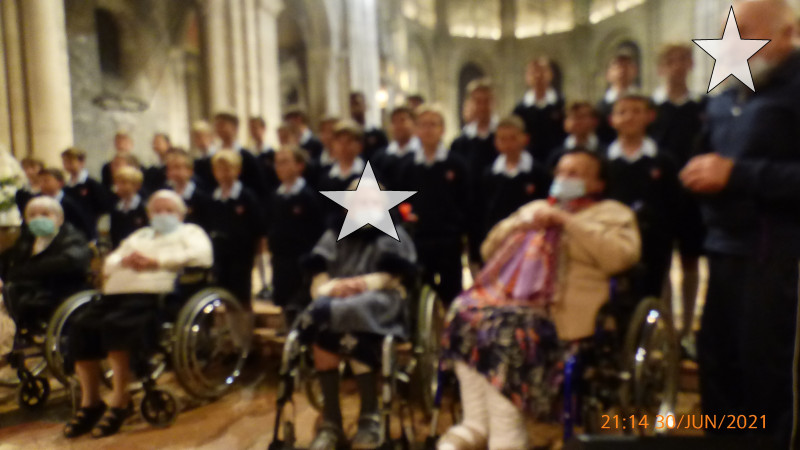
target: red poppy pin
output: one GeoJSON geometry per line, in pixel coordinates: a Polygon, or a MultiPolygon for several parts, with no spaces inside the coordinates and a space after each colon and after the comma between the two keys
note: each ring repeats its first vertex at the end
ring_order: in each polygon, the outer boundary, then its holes
{"type": "Polygon", "coordinates": [[[241,205],[240,205],[236,207],[235,211],[237,215],[243,215],[245,211],[245,207],[241,205]]]}
{"type": "Polygon", "coordinates": [[[661,173],[660,169],[656,168],[653,168],[650,173],[652,178],[654,179],[658,179],[661,177],[661,173]]]}
{"type": "Polygon", "coordinates": [[[452,181],[455,179],[455,175],[454,171],[450,170],[448,170],[445,175],[447,181],[452,181]]]}
{"type": "Polygon", "coordinates": [[[527,195],[531,195],[534,194],[535,190],[535,185],[531,183],[531,184],[526,185],[526,191],[527,195]]]}
{"type": "Polygon", "coordinates": [[[299,215],[303,212],[303,208],[300,206],[295,206],[292,211],[294,215],[299,215]]]}
{"type": "Polygon", "coordinates": [[[88,194],[88,189],[86,188],[82,188],[80,192],[81,196],[87,196],[88,194]]]}

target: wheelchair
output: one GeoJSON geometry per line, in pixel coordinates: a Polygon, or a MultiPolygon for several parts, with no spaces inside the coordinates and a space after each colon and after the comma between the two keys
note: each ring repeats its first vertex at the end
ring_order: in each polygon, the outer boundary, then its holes
{"type": "MultiPolygon", "coordinates": [[[[393,449],[397,444],[407,448],[414,441],[413,414],[412,404],[419,407],[427,414],[433,413],[435,405],[435,395],[438,390],[438,370],[441,335],[445,310],[441,299],[430,286],[423,284],[421,275],[417,274],[406,286],[407,316],[411,339],[407,341],[388,335],[383,338],[381,351],[380,392],[381,449],[393,449]],[[390,430],[395,404],[400,422],[401,437],[393,440],[390,430]]],[[[321,411],[323,401],[318,383],[314,375],[312,349],[299,341],[299,330],[292,329],[287,337],[283,350],[279,375],[280,379],[276,403],[276,414],[273,431],[273,438],[268,450],[290,450],[295,448],[296,436],[293,420],[285,420],[283,413],[288,404],[292,403],[295,390],[303,389],[312,407],[321,411]]],[[[344,361],[339,369],[344,370],[344,361]]]]}
{"type": "MultiPolygon", "coordinates": [[[[680,349],[672,319],[661,301],[652,297],[641,299],[636,292],[632,272],[611,279],[611,299],[602,306],[595,320],[595,331],[591,337],[569,343],[563,361],[560,404],[553,405],[553,418],[561,421],[564,442],[575,435],[578,426],[587,434],[598,434],[603,424],[602,415],[613,408],[619,408],[619,416],[628,417],[633,415],[654,425],[656,414],[665,417],[675,414],[678,389],[678,357],[680,349]]],[[[438,372],[439,388],[435,395],[429,434],[426,438],[424,448],[435,449],[438,438],[438,420],[445,390],[458,391],[453,374],[442,369],[438,372]]],[[[653,434],[669,432],[669,427],[645,426],[624,428],[625,433],[653,434]]],[[[453,406],[453,415],[458,415],[457,407],[453,406]]]]}
{"type": "MultiPolygon", "coordinates": [[[[140,404],[140,412],[143,419],[152,426],[165,427],[174,422],[180,410],[178,399],[171,390],[157,385],[157,379],[170,368],[181,387],[190,397],[202,400],[213,400],[228,392],[240,375],[251,346],[253,322],[252,316],[230,292],[218,287],[214,287],[210,269],[185,269],[177,278],[175,292],[159,296],[157,314],[159,325],[157,342],[154,347],[131,353],[131,367],[139,381],[132,386],[133,390],[141,389],[143,394],[140,404]]],[[[54,314],[47,330],[44,352],[49,368],[58,379],[73,391],[73,407],[77,405],[78,384],[69,369],[73,363],[69,354],[69,330],[76,317],[100,299],[101,295],[98,290],[87,290],[74,295],[64,302],[54,314]]],[[[112,373],[104,368],[103,380],[107,383],[112,373]]]]}

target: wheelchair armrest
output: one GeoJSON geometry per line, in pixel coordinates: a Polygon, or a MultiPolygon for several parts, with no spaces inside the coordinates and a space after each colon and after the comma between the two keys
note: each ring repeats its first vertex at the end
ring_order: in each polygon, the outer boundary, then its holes
{"type": "Polygon", "coordinates": [[[176,285],[191,285],[203,283],[212,283],[213,276],[213,272],[212,268],[202,267],[187,267],[180,270],[176,278],[176,285]]]}

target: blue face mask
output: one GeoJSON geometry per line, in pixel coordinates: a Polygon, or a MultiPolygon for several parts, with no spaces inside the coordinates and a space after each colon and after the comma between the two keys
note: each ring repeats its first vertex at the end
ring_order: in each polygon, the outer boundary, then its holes
{"type": "Polygon", "coordinates": [[[567,177],[562,177],[554,180],[551,186],[549,195],[557,200],[561,202],[566,202],[586,196],[586,188],[584,180],[577,178],[567,177]]]}
{"type": "Polygon", "coordinates": [[[31,232],[34,236],[41,237],[56,235],[57,229],[53,220],[47,217],[37,217],[28,221],[28,227],[31,232]]]}
{"type": "Polygon", "coordinates": [[[160,234],[168,234],[176,230],[182,223],[180,219],[176,216],[172,214],[165,214],[157,214],[152,217],[150,221],[150,225],[160,234]]]}

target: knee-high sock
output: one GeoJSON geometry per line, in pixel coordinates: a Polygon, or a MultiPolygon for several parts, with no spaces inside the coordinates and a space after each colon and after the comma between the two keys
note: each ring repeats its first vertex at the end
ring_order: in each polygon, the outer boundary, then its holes
{"type": "Polygon", "coordinates": [[[360,417],[375,415],[378,413],[377,373],[368,366],[356,360],[351,360],[351,367],[354,373],[358,387],[361,402],[360,417]]]}
{"type": "Polygon", "coordinates": [[[486,399],[487,408],[489,412],[489,450],[503,450],[522,449],[527,448],[527,432],[523,415],[521,411],[506,397],[497,389],[492,386],[487,384],[486,399]]]}
{"type": "Polygon", "coordinates": [[[332,424],[337,425],[340,429],[342,426],[342,417],[340,405],[339,389],[340,377],[339,373],[338,369],[320,371],[318,374],[324,399],[323,412],[323,420],[332,424]]]}

